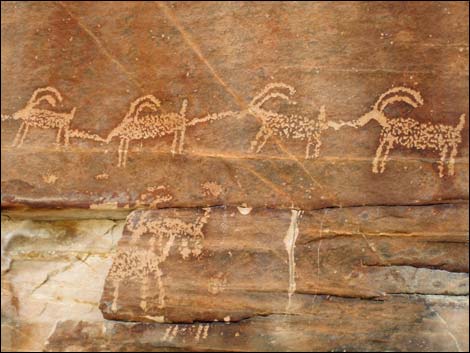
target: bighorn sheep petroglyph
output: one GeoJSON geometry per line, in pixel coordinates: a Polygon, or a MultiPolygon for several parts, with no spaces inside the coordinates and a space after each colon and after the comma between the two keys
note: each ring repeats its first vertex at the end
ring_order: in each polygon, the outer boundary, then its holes
{"type": "Polygon", "coordinates": [[[440,155],[439,166],[439,176],[443,178],[446,162],[448,166],[448,175],[454,175],[454,168],[455,160],[458,150],[458,145],[462,142],[461,132],[465,124],[465,114],[461,114],[458,124],[454,126],[442,124],[434,124],[427,122],[423,123],[411,118],[390,118],[385,116],[384,109],[389,105],[396,102],[404,102],[416,108],[424,103],[420,93],[412,89],[404,87],[396,87],[390,89],[381,95],[375,104],[372,110],[356,120],[343,124],[357,128],[365,125],[372,120],[376,121],[381,125],[382,129],[377,150],[372,169],[373,173],[383,173],[385,169],[386,163],[390,150],[396,146],[402,146],[409,149],[428,150],[433,150],[438,151],[440,155]]]}
{"type": "Polygon", "coordinates": [[[148,309],[147,301],[151,295],[151,290],[150,286],[155,279],[158,288],[157,297],[157,307],[161,309],[165,304],[165,289],[162,279],[163,275],[161,265],[168,257],[173,246],[178,245],[177,249],[182,258],[186,259],[190,256],[198,257],[202,252],[202,242],[204,238],[203,227],[209,220],[211,209],[206,207],[203,214],[192,223],[188,223],[176,218],[147,219],[146,213],[137,215],[135,220],[129,220],[129,230],[131,234],[128,248],[118,253],[114,260],[109,273],[109,277],[112,281],[114,288],[114,296],[111,310],[116,312],[121,282],[127,280],[140,280],[141,297],[140,306],[144,312],[148,309]],[[141,244],[142,239],[148,239],[147,247],[141,244]]]}
{"type": "Polygon", "coordinates": [[[131,105],[128,112],[122,121],[108,136],[104,141],[108,143],[115,137],[120,137],[118,168],[126,166],[128,149],[130,140],[138,140],[159,137],[173,133],[174,137],[171,152],[180,154],[183,153],[184,140],[186,128],[197,124],[221,119],[242,117],[248,114],[255,114],[264,116],[275,113],[264,110],[260,107],[268,100],[275,97],[288,98],[284,94],[277,92],[269,92],[275,88],[288,88],[294,90],[291,87],[283,84],[272,84],[267,86],[260,94],[255,97],[247,109],[240,111],[229,111],[210,114],[201,118],[197,118],[190,120],[186,120],[185,113],[186,113],[187,101],[183,101],[182,107],[179,113],[172,113],[159,115],[160,101],[152,95],[146,95],[135,100],[131,105]]]}
{"type": "Polygon", "coordinates": [[[458,147],[462,140],[462,131],[465,125],[465,114],[461,115],[456,126],[419,121],[412,118],[391,118],[386,116],[384,111],[387,106],[397,102],[404,102],[415,108],[424,104],[420,93],[410,88],[404,87],[391,88],[379,97],[372,110],[355,120],[348,122],[327,121],[324,106],[321,106],[317,118],[312,118],[295,114],[288,115],[279,113],[266,108],[265,104],[277,98],[290,104],[297,104],[292,98],[296,91],[292,86],[282,83],[269,83],[242,110],[208,114],[200,118],[186,119],[187,100],[183,101],[179,112],[163,114],[160,110],[160,101],[152,95],[145,95],[132,102],[127,113],[119,124],[105,138],[82,130],[70,129],[70,125],[76,111],[75,107],[69,112],[59,112],[46,106],[55,108],[63,99],[59,91],[52,87],[39,88],[35,90],[24,108],[10,115],[1,115],[1,120],[22,120],[13,142],[13,146],[22,146],[30,127],[38,127],[44,129],[58,129],[55,143],[68,146],[70,138],[88,139],[109,144],[116,136],[120,141],[118,151],[118,167],[126,167],[130,141],[150,139],[173,134],[171,151],[174,155],[183,153],[185,135],[187,127],[226,118],[234,119],[249,116],[256,117],[261,122],[261,126],[251,144],[249,151],[259,153],[271,136],[277,136],[283,139],[306,141],[305,159],[319,157],[322,132],[330,127],[336,130],[344,126],[361,127],[374,119],[382,128],[375,157],[372,164],[372,172],[383,173],[391,150],[399,145],[410,149],[438,151],[440,158],[438,164],[439,176],[443,177],[446,173],[451,176],[455,174],[455,158],[458,152],[458,147]]]}
{"type": "Polygon", "coordinates": [[[267,85],[251,102],[248,109],[248,112],[261,120],[262,125],[255,138],[251,143],[250,151],[259,153],[269,138],[273,135],[288,139],[307,141],[305,158],[307,159],[319,157],[321,142],[321,135],[322,131],[332,127],[337,130],[340,126],[340,123],[330,122],[326,121],[325,107],[321,106],[317,119],[313,119],[299,115],[283,115],[266,109],[262,107],[266,102],[273,98],[280,98],[285,100],[290,104],[296,104],[291,98],[295,91],[294,87],[281,83],[273,83],[267,85]],[[313,145],[313,154],[309,151],[313,145]]]}
{"type": "Polygon", "coordinates": [[[59,91],[52,87],[45,87],[36,89],[24,108],[10,115],[2,115],[1,118],[2,121],[10,119],[17,120],[23,120],[13,142],[13,146],[20,147],[23,143],[30,127],[37,127],[45,129],[49,129],[58,128],[56,143],[60,144],[62,135],[66,147],[69,142],[69,136],[68,132],[70,123],[74,116],[76,108],[67,113],[54,111],[37,107],[43,102],[46,102],[54,108],[56,107],[57,103],[61,102],[63,99],[59,91]]]}
{"type": "Polygon", "coordinates": [[[131,105],[128,112],[120,124],[110,132],[105,140],[108,144],[115,136],[120,138],[118,167],[126,166],[128,149],[130,140],[139,140],[159,137],[170,134],[174,134],[172,149],[172,153],[182,153],[186,126],[185,114],[187,106],[187,100],[184,100],[179,113],[159,114],[160,105],[160,101],[152,95],[146,95],[135,100],[131,105]]]}

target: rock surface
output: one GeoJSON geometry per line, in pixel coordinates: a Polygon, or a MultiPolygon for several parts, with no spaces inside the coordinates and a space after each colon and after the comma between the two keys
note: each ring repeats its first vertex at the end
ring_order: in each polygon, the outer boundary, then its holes
{"type": "Polygon", "coordinates": [[[256,317],[236,323],[205,323],[172,325],[168,324],[140,324],[108,321],[104,323],[72,322],[61,322],[54,333],[49,339],[47,349],[53,351],[68,349],[84,351],[225,351],[235,349],[241,351],[377,351],[468,351],[468,298],[404,296],[393,298],[383,302],[365,301],[357,299],[326,298],[318,296],[303,298],[304,315],[272,315],[265,317],[256,317]]]}
{"type": "Polygon", "coordinates": [[[312,209],[332,206],[418,204],[468,199],[468,4],[392,3],[284,4],[214,3],[164,3],[126,2],[117,6],[63,2],[42,4],[8,2],[2,5],[2,115],[2,207],[71,207],[86,208],[187,207],[223,205],[258,207],[312,209]],[[419,92],[424,103],[414,108],[405,102],[390,103],[385,112],[388,117],[409,117],[423,123],[457,126],[461,115],[466,115],[460,143],[456,143],[455,176],[439,175],[440,150],[427,149],[417,150],[396,146],[391,151],[384,173],[372,173],[373,161],[380,143],[380,125],[374,121],[358,129],[346,126],[337,130],[330,123],[354,120],[368,112],[381,95],[394,86],[406,86],[419,92]],[[58,128],[30,127],[21,146],[21,121],[12,119],[15,113],[25,109],[35,90],[44,86],[54,87],[63,99],[53,108],[44,101],[36,105],[51,115],[76,111],[69,123],[69,144],[58,128]],[[279,114],[279,134],[270,136],[263,147],[263,120],[270,111],[279,114]],[[269,92],[285,93],[290,100],[275,95],[256,110],[266,93],[256,100],[266,86],[274,83],[291,86],[296,92],[280,87],[269,92]],[[132,106],[138,99],[150,95],[160,102],[160,108],[150,102],[140,110],[132,106]],[[314,121],[311,135],[303,135],[301,120],[314,121]],[[143,124],[124,123],[128,113],[139,115],[143,124]],[[183,138],[175,122],[179,116],[187,122],[183,138]],[[124,139],[128,139],[128,154],[118,157],[118,149],[127,149],[124,139]],[[310,137],[312,144],[308,160],[305,148],[310,137]],[[302,118],[286,124],[289,115],[296,115],[302,118]],[[320,122],[322,106],[325,110],[323,126],[320,122]],[[182,108],[185,98],[188,102],[184,113],[182,108]],[[27,169],[10,167],[28,165],[27,169]]]}
{"type": "Polygon", "coordinates": [[[1,2],[1,63],[2,351],[283,351],[361,350],[370,351],[468,351],[469,269],[468,243],[469,123],[469,4],[465,2],[23,2],[1,2]]]}
{"type": "Polygon", "coordinates": [[[105,318],[130,321],[187,322],[237,321],[259,315],[296,313],[303,300],[297,301],[297,293],[312,295],[328,295],[353,298],[378,298],[392,294],[466,295],[469,289],[468,276],[468,228],[465,224],[468,214],[468,206],[443,205],[437,206],[389,207],[334,209],[306,212],[296,211],[253,210],[245,215],[236,208],[136,211],[129,216],[105,285],[101,305],[105,318]]]}
{"type": "Polygon", "coordinates": [[[104,321],[98,307],[106,275],[112,262],[112,255],[124,225],[124,221],[98,220],[68,220],[54,221],[46,220],[10,219],[2,216],[2,292],[2,351],[42,351],[47,338],[53,331],[57,323],[65,319],[74,320],[86,320],[90,323],[104,321]]]}

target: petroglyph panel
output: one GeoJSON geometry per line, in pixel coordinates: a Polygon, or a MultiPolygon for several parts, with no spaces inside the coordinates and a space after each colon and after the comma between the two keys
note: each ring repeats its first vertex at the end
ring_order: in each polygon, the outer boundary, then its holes
{"type": "Polygon", "coordinates": [[[209,350],[262,351],[296,350],[371,351],[468,350],[469,42],[469,2],[97,2],[59,1],[27,2],[5,1],[1,3],[1,190],[2,234],[2,351],[85,350],[205,351],[209,350]]]}
{"type": "Polygon", "coordinates": [[[2,207],[92,208],[185,207],[224,205],[247,207],[293,208],[308,210],[334,206],[426,204],[468,199],[468,3],[406,4],[406,16],[395,15],[405,10],[401,5],[389,3],[287,4],[236,3],[218,4],[124,2],[111,10],[111,4],[82,6],[76,2],[40,3],[2,3],[2,207]],[[167,188],[154,199],[141,200],[149,187],[167,188]],[[210,182],[221,186],[216,194],[200,188],[210,182]],[[55,175],[54,183],[44,175],[55,175]]]}
{"type": "Polygon", "coordinates": [[[231,207],[226,208],[135,211],[129,216],[106,282],[100,307],[106,319],[155,322],[186,322],[237,321],[258,315],[289,314],[297,310],[299,294],[383,299],[397,294],[425,294],[442,295],[452,293],[459,295],[468,294],[468,228],[463,220],[469,215],[467,205],[430,206],[329,209],[308,212],[271,210],[253,210],[247,214],[231,207]],[[397,226],[398,217],[402,226],[397,226]]]}

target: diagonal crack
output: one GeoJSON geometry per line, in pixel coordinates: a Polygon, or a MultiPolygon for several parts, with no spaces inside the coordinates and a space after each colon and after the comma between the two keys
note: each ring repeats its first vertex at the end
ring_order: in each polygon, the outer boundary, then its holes
{"type": "Polygon", "coordinates": [[[73,14],[66,4],[62,1],[57,1],[56,4],[68,13],[68,14],[76,23],[93,41],[101,52],[105,56],[113,63],[119,68],[119,70],[126,74],[126,75],[142,93],[143,89],[141,85],[117,58],[112,55],[104,46],[96,35],[88,28],[83,24],[77,16],[73,14]]]}
{"type": "MultiPolygon", "coordinates": [[[[71,262],[60,268],[54,270],[47,273],[45,279],[37,285],[32,289],[30,294],[32,295],[41,287],[45,284],[52,278],[59,274],[69,270],[71,268],[78,262],[81,261],[79,262],[85,263],[86,259],[90,256],[87,254],[84,259],[83,259],[78,256],[77,256],[75,261],[71,262]]],[[[89,266],[88,264],[85,265],[89,266]]]]}
{"type": "Polygon", "coordinates": [[[449,326],[446,320],[435,310],[430,307],[429,308],[436,316],[446,329],[446,330],[448,334],[452,339],[455,344],[456,348],[457,348],[457,352],[463,352],[456,337],[455,336],[451,331],[449,326]]]}
{"type": "MultiPolygon", "coordinates": [[[[244,110],[248,110],[248,103],[234,91],[221,77],[203,54],[200,48],[195,41],[191,38],[190,34],[186,31],[173,12],[165,2],[158,2],[159,6],[164,14],[180,33],[183,39],[199,58],[207,67],[211,73],[216,79],[232,97],[234,97],[238,105],[244,110]]],[[[321,183],[317,181],[300,160],[286,148],[276,136],[272,136],[273,139],[279,147],[290,159],[298,164],[304,172],[311,180],[315,184],[327,193],[335,205],[341,207],[341,205],[338,201],[338,196],[325,188],[321,183]]],[[[258,120],[261,120],[257,117],[258,120]]]]}
{"type": "Polygon", "coordinates": [[[294,206],[294,202],[290,195],[283,190],[276,186],[276,184],[271,181],[260,174],[251,168],[245,165],[245,166],[241,167],[246,170],[252,174],[263,183],[273,190],[279,195],[279,194],[284,196],[290,202],[292,209],[294,206]]]}
{"type": "Polygon", "coordinates": [[[184,28],[166,3],[162,2],[158,2],[158,4],[164,14],[168,19],[176,28],[180,33],[184,40],[193,51],[198,57],[207,67],[211,73],[215,78],[224,88],[230,95],[234,97],[240,107],[246,108],[247,105],[243,98],[238,95],[221,77],[203,54],[198,45],[194,41],[184,28]]]}

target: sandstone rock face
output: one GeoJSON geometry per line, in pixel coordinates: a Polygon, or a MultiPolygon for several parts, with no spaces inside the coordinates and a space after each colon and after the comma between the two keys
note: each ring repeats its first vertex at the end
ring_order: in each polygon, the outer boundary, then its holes
{"type": "Polygon", "coordinates": [[[423,4],[394,5],[390,3],[372,5],[364,3],[326,4],[224,4],[148,3],[139,2],[109,6],[74,3],[34,4],[3,4],[2,111],[2,165],[2,206],[44,206],[53,202],[61,207],[100,208],[171,207],[245,204],[254,207],[313,209],[322,207],[379,204],[419,204],[466,199],[468,179],[468,25],[466,4],[431,5],[423,4]],[[408,148],[409,138],[400,138],[386,154],[387,145],[381,147],[381,125],[375,120],[360,128],[334,125],[342,120],[350,122],[369,112],[381,95],[393,87],[404,86],[416,91],[420,97],[391,103],[382,108],[389,119],[409,118],[426,125],[411,134],[412,126],[397,127],[416,139],[418,149],[408,148]],[[456,127],[462,114],[467,114],[465,126],[458,131],[461,141],[436,130],[442,125],[456,127]],[[436,149],[421,141],[426,133],[455,142],[436,149]],[[445,166],[441,173],[438,163],[443,152],[448,163],[452,154],[453,177],[445,166]],[[375,156],[384,161],[373,171],[375,156]],[[14,165],[28,165],[27,169],[10,167],[14,165]],[[24,27],[25,17],[31,25],[24,27]],[[208,190],[208,182],[216,188],[208,190]],[[41,93],[40,88],[52,88],[41,93]]]}
{"type": "Polygon", "coordinates": [[[2,351],[173,351],[316,351],[333,350],[468,351],[468,316],[468,198],[469,168],[468,2],[278,2],[2,2],[1,182],[2,238],[2,351]]]}
{"type": "Polygon", "coordinates": [[[465,295],[468,291],[468,253],[466,229],[444,224],[448,218],[463,225],[468,217],[468,208],[456,206],[427,206],[424,213],[422,207],[389,207],[334,209],[308,212],[296,211],[253,210],[248,215],[231,208],[208,208],[203,211],[181,210],[135,211],[129,217],[105,285],[101,305],[105,318],[130,321],[187,322],[237,321],[259,315],[303,313],[305,297],[320,295],[377,299],[397,294],[448,294],[465,295]],[[398,218],[403,228],[393,227],[393,234],[386,228],[398,218]],[[451,243],[441,243],[448,241],[450,231],[455,235],[451,243]]]}
{"type": "Polygon", "coordinates": [[[2,222],[2,351],[40,351],[44,349],[45,342],[57,323],[65,318],[78,321],[85,320],[90,323],[103,321],[98,307],[106,275],[112,262],[112,255],[124,225],[124,221],[98,220],[36,220],[18,219],[12,220],[5,217],[2,222]]]}
{"type": "Polygon", "coordinates": [[[265,317],[259,316],[235,323],[159,324],[127,323],[108,321],[103,323],[75,322],[69,321],[60,323],[53,334],[49,339],[48,350],[53,351],[68,349],[92,351],[99,350],[182,351],[206,351],[211,350],[222,351],[236,348],[243,351],[257,351],[263,349],[267,351],[306,351],[314,349],[320,351],[356,351],[360,350],[373,351],[391,350],[396,351],[429,351],[440,350],[445,351],[468,350],[467,334],[468,330],[468,298],[448,298],[443,301],[431,296],[411,296],[404,298],[394,298],[384,302],[366,302],[361,300],[317,297],[308,297],[303,304],[305,309],[303,315],[270,315],[265,317]]]}

